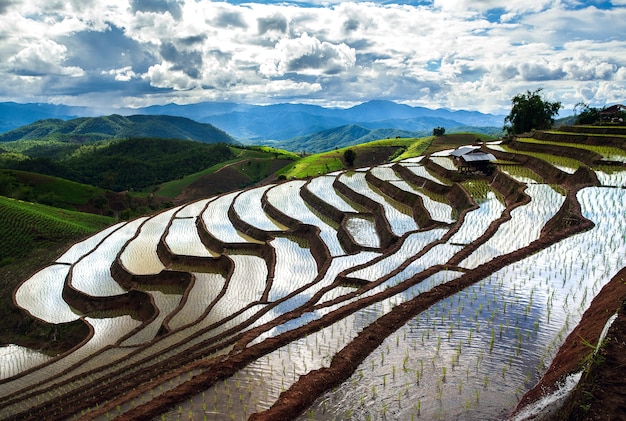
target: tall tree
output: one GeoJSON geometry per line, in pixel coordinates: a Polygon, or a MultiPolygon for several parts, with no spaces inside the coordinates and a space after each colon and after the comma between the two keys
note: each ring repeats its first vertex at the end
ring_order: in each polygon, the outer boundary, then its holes
{"type": "Polygon", "coordinates": [[[353,149],[348,149],[343,154],[346,165],[346,166],[351,167],[354,165],[354,162],[356,158],[356,153],[353,149]]]}
{"type": "Polygon", "coordinates": [[[504,126],[509,133],[517,134],[529,131],[533,129],[541,130],[550,128],[554,122],[554,118],[561,107],[561,102],[553,102],[545,101],[539,93],[543,90],[540,88],[532,92],[528,91],[524,94],[519,94],[512,98],[512,108],[510,114],[505,119],[505,125],[510,122],[510,126],[504,126]]]}

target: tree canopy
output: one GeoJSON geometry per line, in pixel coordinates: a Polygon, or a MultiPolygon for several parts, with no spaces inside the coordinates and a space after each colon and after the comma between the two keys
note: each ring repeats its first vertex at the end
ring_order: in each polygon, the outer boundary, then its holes
{"type": "Polygon", "coordinates": [[[511,125],[504,128],[510,133],[517,134],[529,131],[535,129],[541,130],[550,128],[554,122],[554,118],[561,107],[561,103],[545,101],[540,94],[542,89],[540,88],[532,92],[527,90],[525,94],[519,94],[512,98],[512,108],[510,114],[504,118],[505,124],[509,123],[511,125]]]}
{"type": "Polygon", "coordinates": [[[356,153],[355,151],[351,149],[347,149],[343,154],[345,162],[348,167],[352,167],[356,158],[356,153]]]}

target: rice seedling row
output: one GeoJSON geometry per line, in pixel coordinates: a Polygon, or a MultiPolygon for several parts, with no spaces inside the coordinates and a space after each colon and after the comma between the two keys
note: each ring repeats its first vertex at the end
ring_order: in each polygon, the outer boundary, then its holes
{"type": "Polygon", "coordinates": [[[411,215],[410,209],[397,209],[397,204],[387,197],[374,191],[367,183],[365,177],[365,173],[361,172],[344,173],[337,180],[357,193],[362,195],[382,205],[385,213],[385,216],[394,234],[401,236],[408,232],[420,229],[411,215]]]}
{"type": "MultiPolygon", "coordinates": [[[[94,416],[104,420],[128,413],[132,417],[140,405],[153,405],[201,379],[211,379],[216,368],[240,358],[248,358],[217,381],[202,380],[204,388],[162,413],[164,418],[239,418],[274,407],[283,392],[294,390],[318,368],[331,368],[335,356],[351,348],[361,334],[444,286],[481,273],[485,261],[508,261],[508,254],[537,243],[541,227],[555,214],[565,199],[548,185],[527,183],[532,201],[511,211],[511,221],[501,222],[506,207],[485,181],[463,184],[478,206],[457,223],[450,217],[448,229],[419,230],[411,215],[365,181],[366,172],[417,194],[418,190],[403,181],[389,165],[314,179],[309,183],[294,181],[198,202],[108,230],[70,249],[61,259],[23,284],[33,286],[16,291],[16,301],[52,323],[59,323],[45,308],[47,299],[65,320],[83,319],[94,327],[94,337],[69,354],[50,362],[33,353],[31,362],[23,350],[5,358],[13,376],[0,381],[0,395],[11,398],[0,405],[0,419],[50,417],[94,416]],[[147,276],[145,284],[132,285],[154,301],[155,316],[143,322],[126,315],[76,313],[61,297],[66,277],[100,282],[116,282],[109,271],[116,258],[130,276],[147,276]],[[343,183],[357,194],[379,202],[397,238],[391,248],[379,249],[372,216],[362,215],[332,189],[333,183],[343,183]],[[364,249],[348,255],[339,243],[337,225],[316,214],[299,195],[303,187],[348,216],[343,225],[364,249]],[[313,238],[286,233],[264,220],[263,201],[295,221],[316,227],[330,252],[324,259],[314,258],[313,238]],[[189,286],[173,282],[156,288],[148,278],[171,270],[157,252],[161,240],[175,256],[194,256],[206,260],[206,270],[177,263],[176,273],[189,273],[189,286]],[[228,218],[229,210],[248,223],[269,233],[267,243],[252,254],[244,245],[252,241],[238,232],[228,218]],[[195,222],[223,244],[228,257],[212,254],[200,240],[195,222]],[[457,268],[447,264],[486,232],[495,233],[457,268]],[[88,260],[99,255],[108,265],[88,260]],[[41,368],[23,372],[32,363],[41,368]],[[501,224],[496,231],[491,224],[499,219],[501,224]],[[229,268],[215,269],[216,262],[229,268]]],[[[493,273],[404,319],[409,321],[392,335],[380,337],[379,346],[361,361],[351,378],[319,398],[300,419],[462,418],[477,419],[507,410],[536,381],[597,292],[624,265],[626,196],[621,188],[585,188],[577,194],[584,215],[597,225],[591,230],[569,237],[503,267],[495,265],[493,273]]],[[[99,292],[85,280],[80,291],[99,292]]]]}

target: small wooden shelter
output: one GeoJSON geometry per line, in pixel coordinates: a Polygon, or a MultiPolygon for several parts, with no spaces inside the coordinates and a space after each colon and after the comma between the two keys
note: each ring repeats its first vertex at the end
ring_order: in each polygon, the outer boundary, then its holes
{"type": "Polygon", "coordinates": [[[453,151],[449,154],[453,157],[455,164],[460,172],[473,172],[478,171],[484,173],[491,173],[491,162],[495,161],[496,157],[492,154],[484,151],[476,147],[468,146],[464,146],[453,151]]]}
{"type": "Polygon", "coordinates": [[[616,104],[609,107],[603,109],[598,113],[603,121],[617,121],[620,117],[620,113],[626,111],[626,106],[620,104],[616,104]]]}

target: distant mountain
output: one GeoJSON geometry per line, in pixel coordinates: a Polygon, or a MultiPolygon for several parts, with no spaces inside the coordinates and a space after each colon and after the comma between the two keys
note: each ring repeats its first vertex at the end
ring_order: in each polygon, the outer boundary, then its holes
{"type": "Polygon", "coordinates": [[[413,107],[388,101],[377,100],[368,102],[346,109],[325,108],[311,105],[285,104],[252,107],[242,110],[209,115],[198,120],[210,123],[226,131],[243,143],[257,143],[261,140],[272,140],[283,141],[295,137],[308,135],[321,131],[353,124],[372,129],[387,128],[414,131],[431,131],[435,127],[441,126],[449,129],[462,126],[483,127],[502,127],[504,116],[500,116],[467,111],[453,111],[445,109],[433,110],[421,107],[413,107]]]}
{"type": "MultiPolygon", "coordinates": [[[[78,117],[85,114],[76,113],[78,110],[66,106],[47,104],[20,104],[12,102],[0,103],[0,133],[1,133],[44,119],[59,119],[66,120],[78,117]]],[[[86,112],[86,110],[81,111],[86,112]]]]}
{"type": "MultiPolygon", "coordinates": [[[[422,107],[413,107],[388,101],[374,100],[347,109],[337,108],[326,108],[314,105],[300,104],[278,104],[265,106],[220,102],[207,102],[184,105],[171,104],[134,109],[120,109],[115,112],[121,115],[145,114],[150,115],[166,115],[190,118],[199,122],[213,125],[226,132],[243,143],[250,144],[257,144],[272,140],[282,141],[319,132],[325,130],[353,124],[372,129],[390,128],[414,131],[431,131],[435,127],[441,126],[449,129],[462,126],[481,127],[502,127],[504,116],[488,114],[472,111],[455,111],[444,109],[434,110],[422,107]]],[[[4,103],[0,105],[0,112],[6,115],[0,119],[0,131],[13,129],[40,119],[58,118],[66,120],[73,116],[86,116],[93,115],[94,111],[89,109],[43,104],[26,104],[4,103]]]]}
{"type": "Polygon", "coordinates": [[[112,115],[104,117],[86,117],[68,120],[56,119],[41,120],[8,132],[0,134],[0,142],[49,138],[53,138],[57,140],[72,141],[83,143],[111,138],[164,138],[192,140],[208,143],[231,143],[235,140],[231,136],[209,124],[200,123],[184,117],[152,115],[135,115],[129,116],[112,115]]]}
{"type": "Polygon", "coordinates": [[[317,153],[359,144],[381,139],[400,137],[404,138],[417,137],[426,135],[429,133],[420,133],[394,129],[370,129],[357,125],[352,124],[325,130],[310,135],[298,137],[284,141],[276,141],[271,145],[280,148],[300,152],[317,153]]]}

